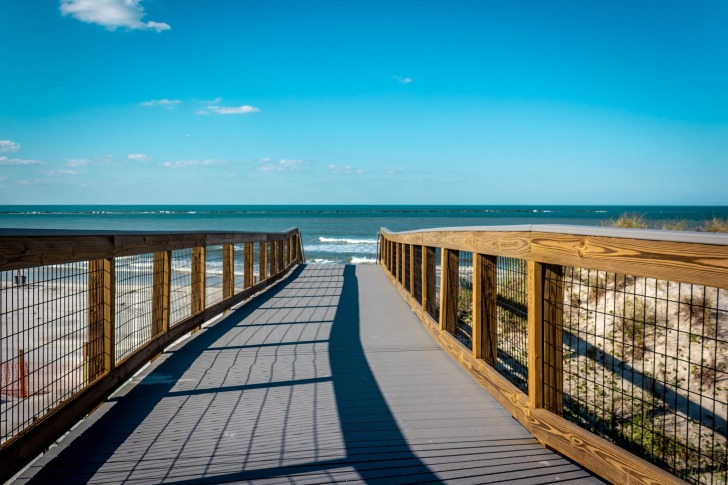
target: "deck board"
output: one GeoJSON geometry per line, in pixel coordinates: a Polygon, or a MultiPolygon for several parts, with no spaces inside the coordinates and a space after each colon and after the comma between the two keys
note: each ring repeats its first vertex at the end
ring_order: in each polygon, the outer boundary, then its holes
{"type": "Polygon", "coordinates": [[[594,476],[543,447],[435,343],[393,288],[379,266],[310,265],[299,268],[286,280],[164,354],[29,469],[18,479],[18,483],[272,483],[487,483],[600,483],[594,476]]]}

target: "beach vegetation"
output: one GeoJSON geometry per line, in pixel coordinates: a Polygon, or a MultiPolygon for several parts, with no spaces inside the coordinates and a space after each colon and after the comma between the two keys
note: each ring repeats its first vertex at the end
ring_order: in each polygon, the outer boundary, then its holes
{"type": "Polygon", "coordinates": [[[611,219],[604,221],[602,225],[605,226],[621,228],[644,229],[649,228],[649,224],[644,215],[631,212],[624,212],[616,219],[611,219]]]}
{"type": "Polygon", "coordinates": [[[702,231],[707,232],[724,233],[728,233],[728,219],[722,219],[717,217],[713,217],[712,219],[705,222],[701,228],[702,231]]]}
{"type": "Polygon", "coordinates": [[[662,224],[662,230],[679,231],[683,231],[687,230],[688,226],[687,220],[682,219],[666,221],[662,224]]]}

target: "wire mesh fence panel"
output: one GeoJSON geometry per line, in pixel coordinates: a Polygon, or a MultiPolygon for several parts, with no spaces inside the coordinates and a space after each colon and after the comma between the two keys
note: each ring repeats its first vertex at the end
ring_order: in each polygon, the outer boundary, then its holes
{"type": "Polygon", "coordinates": [[[728,294],[727,290],[569,267],[564,269],[563,281],[563,298],[563,322],[546,321],[546,327],[563,325],[563,392],[562,409],[551,409],[571,421],[617,444],[692,483],[726,483],[728,479],[728,458],[726,444],[726,426],[728,422],[728,294]]]}
{"type": "Polygon", "coordinates": [[[472,252],[460,251],[457,275],[458,279],[458,297],[456,321],[456,329],[455,336],[463,344],[472,349],[472,330],[473,278],[473,257],[472,252]]]}
{"type": "Polygon", "coordinates": [[[404,254],[403,265],[404,269],[403,276],[403,283],[404,287],[407,292],[411,292],[411,280],[410,276],[412,268],[411,269],[410,255],[411,245],[405,243],[404,248],[404,254]]]}
{"type": "Polygon", "coordinates": [[[172,251],[171,265],[170,300],[170,327],[191,316],[191,293],[192,289],[191,282],[192,249],[181,249],[172,251]]]}
{"type": "Polygon", "coordinates": [[[259,243],[253,243],[253,262],[254,260],[253,269],[253,279],[254,285],[260,281],[260,276],[261,254],[260,247],[259,243]]]}
{"type": "Polygon", "coordinates": [[[84,362],[84,350],[88,345],[88,263],[80,263],[43,266],[24,270],[0,272],[0,443],[8,440],[61,403],[82,389],[87,381],[84,362]]]}
{"type": "Polygon", "coordinates": [[[152,332],[152,298],[153,276],[153,253],[116,258],[116,271],[115,328],[116,361],[119,362],[151,340],[152,332]]]}
{"type": "Polygon", "coordinates": [[[427,312],[431,317],[437,321],[439,319],[440,297],[440,248],[426,247],[426,254],[427,288],[424,289],[427,293],[427,312]]]}
{"type": "Polygon", "coordinates": [[[223,298],[223,246],[207,246],[205,257],[205,306],[208,307],[222,300],[223,298]]]}
{"type": "Polygon", "coordinates": [[[507,257],[498,257],[496,273],[496,307],[497,321],[495,335],[490,336],[497,341],[497,352],[496,369],[523,392],[528,392],[527,312],[527,264],[525,260],[507,257]]]}
{"type": "Polygon", "coordinates": [[[412,269],[414,272],[414,282],[413,295],[417,302],[421,303],[422,301],[422,246],[418,245],[413,245],[414,257],[414,265],[412,269]]]}
{"type": "Polygon", "coordinates": [[[244,244],[237,244],[233,246],[233,256],[234,260],[233,265],[234,276],[233,277],[234,293],[237,293],[243,290],[245,285],[245,248],[244,244]]]}

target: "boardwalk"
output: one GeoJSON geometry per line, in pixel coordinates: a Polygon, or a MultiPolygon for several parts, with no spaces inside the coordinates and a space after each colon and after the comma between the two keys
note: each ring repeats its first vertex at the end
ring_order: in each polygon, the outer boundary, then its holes
{"type": "Polygon", "coordinates": [[[21,477],[19,483],[217,483],[253,481],[257,483],[326,483],[330,482],[397,483],[451,482],[456,483],[598,483],[587,472],[540,446],[508,413],[435,344],[377,266],[308,266],[299,268],[284,282],[158,358],[132,385],[124,388],[21,477]]]}

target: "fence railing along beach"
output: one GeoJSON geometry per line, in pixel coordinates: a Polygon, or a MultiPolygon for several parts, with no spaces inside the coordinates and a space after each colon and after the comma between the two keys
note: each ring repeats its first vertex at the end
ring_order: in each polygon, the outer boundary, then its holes
{"type": "Polygon", "coordinates": [[[379,258],[395,286],[435,339],[541,442],[615,483],[665,483],[685,481],[696,483],[727,483],[728,471],[728,235],[566,226],[512,226],[436,229],[397,233],[381,229],[379,258]]]}
{"type": "Polygon", "coordinates": [[[111,234],[64,231],[6,230],[0,233],[0,439],[0,481],[6,480],[51,444],[172,343],[267,287],[304,259],[299,231],[295,228],[279,233],[119,233],[111,234]]]}

